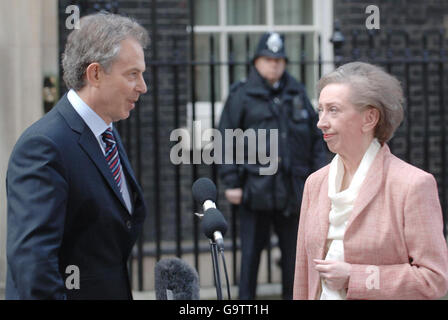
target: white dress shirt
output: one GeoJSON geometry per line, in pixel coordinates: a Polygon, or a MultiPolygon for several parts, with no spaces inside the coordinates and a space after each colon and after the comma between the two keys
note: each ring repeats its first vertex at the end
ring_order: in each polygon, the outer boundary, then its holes
{"type": "MultiPolygon", "coordinates": [[[[92,132],[96,138],[99,146],[105,156],[106,145],[102,139],[102,135],[107,128],[113,129],[113,124],[107,125],[103,119],[81,99],[77,93],[72,89],[68,92],[67,97],[70,103],[71,103],[75,110],[81,117],[92,132]]],[[[129,190],[124,170],[121,170],[121,178],[123,182],[120,190],[125,203],[129,213],[132,214],[132,204],[129,192],[129,190]]]]}

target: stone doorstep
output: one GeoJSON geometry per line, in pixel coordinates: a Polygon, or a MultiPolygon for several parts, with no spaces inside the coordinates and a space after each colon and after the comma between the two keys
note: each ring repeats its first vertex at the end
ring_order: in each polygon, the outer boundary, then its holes
{"type": "MultiPolygon", "coordinates": [[[[258,275],[258,285],[266,284],[267,285],[281,283],[281,270],[277,262],[281,255],[278,247],[272,248],[271,255],[271,281],[268,281],[268,267],[267,250],[263,251],[260,259],[260,263],[258,275]]],[[[214,288],[214,281],[211,257],[209,252],[203,252],[199,254],[199,284],[200,288],[211,288],[215,291],[214,295],[216,296],[216,291],[214,288]]],[[[154,269],[157,262],[155,257],[145,257],[143,260],[143,292],[151,292],[155,290],[154,285],[154,269]]],[[[225,257],[229,280],[233,283],[233,268],[232,251],[225,251],[225,257]]],[[[133,280],[133,287],[136,293],[137,292],[138,284],[138,271],[136,258],[133,262],[133,272],[132,276],[133,280]]],[[[184,254],[181,259],[191,266],[194,266],[194,254],[184,254]]],[[[219,260],[222,286],[225,288],[225,277],[221,259],[219,260]]],[[[238,251],[237,260],[237,272],[239,272],[240,266],[240,254],[238,251]]],[[[167,255],[162,258],[167,258],[172,257],[167,255]]]]}
{"type": "MultiPolygon", "coordinates": [[[[281,284],[276,283],[274,284],[258,284],[257,289],[257,299],[276,300],[281,299],[281,284]]],[[[217,300],[217,293],[215,287],[208,287],[204,288],[200,288],[200,300],[217,300]]],[[[155,291],[133,291],[133,296],[134,300],[155,300],[155,291]]],[[[238,297],[238,286],[231,286],[230,291],[232,300],[236,300],[238,297]]],[[[227,287],[222,283],[222,295],[224,301],[228,299],[227,291],[227,287]]]]}
{"type": "MultiPolygon", "coordinates": [[[[281,295],[281,284],[260,284],[257,288],[257,295],[258,299],[272,299],[274,298],[279,299],[281,295]]],[[[217,300],[216,288],[212,287],[206,288],[200,288],[200,300],[217,300]]],[[[155,291],[133,291],[133,296],[134,300],[155,300],[155,291]]],[[[230,291],[232,300],[236,300],[238,293],[238,286],[231,286],[230,291]]],[[[222,291],[222,295],[224,300],[228,300],[227,291],[227,287],[223,284],[222,291]]],[[[0,288],[0,300],[5,300],[4,288],[0,288]]]]}

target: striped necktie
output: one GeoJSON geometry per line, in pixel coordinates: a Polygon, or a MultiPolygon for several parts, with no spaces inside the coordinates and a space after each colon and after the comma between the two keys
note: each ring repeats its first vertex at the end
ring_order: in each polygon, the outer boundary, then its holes
{"type": "Polygon", "coordinates": [[[117,184],[121,193],[122,189],[121,187],[122,185],[122,179],[121,175],[122,171],[122,168],[116,142],[112,131],[109,127],[102,135],[102,139],[106,145],[105,154],[106,161],[112,173],[114,179],[117,184]]]}

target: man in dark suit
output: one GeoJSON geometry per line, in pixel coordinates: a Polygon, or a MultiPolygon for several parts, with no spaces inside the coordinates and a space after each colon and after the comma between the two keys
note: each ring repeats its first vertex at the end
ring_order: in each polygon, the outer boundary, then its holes
{"type": "Polygon", "coordinates": [[[64,80],[70,89],[51,111],[25,131],[16,143],[10,158],[7,174],[8,219],[7,224],[7,272],[6,299],[132,299],[127,267],[127,261],[133,246],[141,231],[146,212],[142,191],[136,180],[118,133],[113,126],[113,122],[126,119],[141,94],[145,93],[147,89],[143,76],[145,65],[143,49],[149,41],[147,32],[136,21],[116,15],[102,13],[83,17],[80,21],[80,29],[76,29],[69,35],[63,58],[64,80]]]}

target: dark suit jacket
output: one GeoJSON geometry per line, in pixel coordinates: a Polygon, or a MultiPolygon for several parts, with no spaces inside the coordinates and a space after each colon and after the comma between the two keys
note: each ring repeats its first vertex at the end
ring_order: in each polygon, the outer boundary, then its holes
{"type": "Polygon", "coordinates": [[[6,179],[8,206],[7,231],[7,269],[6,299],[132,299],[127,269],[127,260],[141,231],[146,211],[142,191],[135,178],[118,133],[114,131],[121,161],[127,180],[134,209],[132,216],[128,212],[95,136],[74,109],[65,95],[51,111],[25,131],[16,143],[10,158],[6,179]],[[67,289],[66,278],[72,276],[67,282],[73,283],[74,272],[66,267],[77,266],[80,274],[80,289],[67,289]]]}

